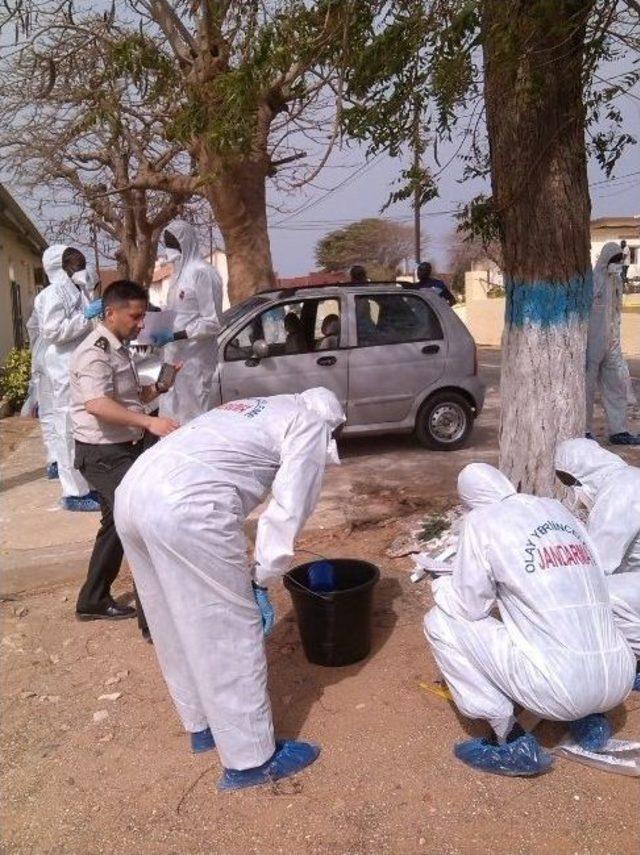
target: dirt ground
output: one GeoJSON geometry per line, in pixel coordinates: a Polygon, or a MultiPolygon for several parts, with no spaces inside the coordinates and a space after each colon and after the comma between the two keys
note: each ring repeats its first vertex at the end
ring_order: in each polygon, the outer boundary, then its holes
{"type": "MultiPolygon", "coordinates": [[[[76,586],[67,582],[5,596],[2,606],[2,826],[3,852],[19,855],[206,855],[363,855],[425,853],[432,855],[636,855],[640,851],[639,780],[613,776],[558,758],[551,773],[536,779],[506,779],[472,772],[452,757],[453,743],[483,729],[459,718],[450,703],[419,685],[437,687],[438,674],[420,626],[431,597],[427,585],[409,582],[410,559],[386,557],[385,551],[415,520],[454,501],[451,472],[421,492],[415,485],[429,480],[434,458],[427,456],[405,493],[371,484],[366,466],[385,466],[385,444],[347,448],[346,463],[360,452],[366,456],[364,469],[352,469],[351,502],[351,524],[306,531],[299,548],[335,557],[354,556],[373,561],[382,569],[374,600],[372,655],[362,663],[332,670],[309,664],[303,654],[288,593],[279,585],[272,589],[278,620],[267,647],[274,718],[278,736],[316,740],[323,748],[318,762],[298,777],[266,788],[222,795],[214,788],[221,771],[215,752],[192,757],[160,675],[152,647],[140,639],[134,622],[79,624],[72,618],[76,586]]],[[[631,738],[640,736],[640,694],[634,694],[613,716],[618,736],[631,738]]],[[[545,745],[552,747],[562,736],[562,727],[545,723],[536,731],[545,745]]],[[[477,450],[479,460],[495,456],[495,423],[487,435],[477,450]]],[[[124,571],[115,591],[124,598],[130,596],[132,579],[124,571]]],[[[402,454],[401,440],[387,454],[402,454]]]]}

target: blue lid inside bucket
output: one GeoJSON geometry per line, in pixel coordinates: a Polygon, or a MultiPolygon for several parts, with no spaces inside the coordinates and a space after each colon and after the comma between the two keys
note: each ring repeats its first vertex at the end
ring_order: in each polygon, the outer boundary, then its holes
{"type": "Polygon", "coordinates": [[[334,565],[327,561],[319,561],[313,563],[308,567],[307,574],[307,585],[310,590],[317,592],[323,592],[325,593],[334,591],[336,587],[336,574],[334,565]]]}

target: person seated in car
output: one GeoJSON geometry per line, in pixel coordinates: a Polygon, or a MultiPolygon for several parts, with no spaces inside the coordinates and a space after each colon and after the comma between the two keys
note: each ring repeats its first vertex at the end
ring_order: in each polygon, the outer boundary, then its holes
{"type": "Polygon", "coordinates": [[[308,348],[300,319],[295,313],[289,312],[284,319],[284,328],[286,333],[285,348],[285,353],[292,354],[306,352],[308,348]]]}
{"type": "Polygon", "coordinates": [[[316,350],[332,350],[338,348],[339,344],[340,330],[340,319],[338,315],[334,314],[330,314],[325,317],[321,326],[321,330],[323,338],[319,340],[316,346],[316,350]]]}

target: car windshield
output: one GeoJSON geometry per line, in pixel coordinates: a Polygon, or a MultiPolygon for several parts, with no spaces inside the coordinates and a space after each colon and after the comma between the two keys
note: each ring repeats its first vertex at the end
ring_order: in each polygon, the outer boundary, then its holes
{"type": "Polygon", "coordinates": [[[234,323],[241,318],[247,313],[260,306],[269,302],[269,298],[256,295],[248,298],[240,303],[231,307],[222,313],[220,320],[222,328],[226,328],[234,323]]]}

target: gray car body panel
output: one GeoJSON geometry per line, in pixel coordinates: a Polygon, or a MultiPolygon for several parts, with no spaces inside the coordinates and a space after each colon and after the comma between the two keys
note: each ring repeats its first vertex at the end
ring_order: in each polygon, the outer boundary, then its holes
{"type": "Polygon", "coordinates": [[[456,390],[468,399],[476,416],[481,412],[485,393],[484,382],[474,373],[475,345],[466,327],[445,301],[436,294],[391,284],[380,285],[307,287],[291,293],[281,291],[258,294],[265,302],[255,304],[244,313],[236,312],[233,321],[219,333],[219,355],[216,377],[220,403],[239,398],[298,392],[317,385],[324,385],[334,390],[346,408],[348,418],[344,430],[346,436],[412,432],[419,409],[430,396],[442,390],[456,390]],[[340,346],[336,349],[267,357],[251,367],[244,358],[225,362],[225,351],[230,342],[254,319],[264,311],[282,305],[311,299],[340,301],[341,328],[340,346]],[[398,294],[413,295],[426,302],[436,314],[442,328],[443,338],[416,342],[362,346],[357,345],[355,297],[398,294]],[[318,360],[324,357],[335,359],[335,365],[320,368],[318,360]],[[423,354],[423,347],[436,348],[436,353],[423,354]],[[393,410],[394,419],[385,419],[393,410]]]}

